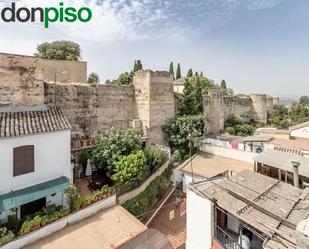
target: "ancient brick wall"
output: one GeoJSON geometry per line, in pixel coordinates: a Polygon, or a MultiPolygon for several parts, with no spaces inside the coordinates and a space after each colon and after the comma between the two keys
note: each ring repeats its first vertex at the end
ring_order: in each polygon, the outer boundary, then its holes
{"type": "Polygon", "coordinates": [[[129,124],[129,119],[134,118],[135,114],[134,89],[133,86],[101,85],[95,86],[87,84],[71,83],[68,84],[64,83],[45,83],[45,103],[54,103],[58,105],[62,108],[64,113],[69,120],[72,126],[72,132],[80,132],[89,136],[94,136],[98,134],[103,133],[112,127],[127,129],[129,124]]]}
{"type": "Polygon", "coordinates": [[[10,54],[0,53],[0,107],[9,105],[14,106],[44,104],[44,90],[42,74],[42,66],[39,59],[34,57],[28,56],[22,56],[10,54]]]}

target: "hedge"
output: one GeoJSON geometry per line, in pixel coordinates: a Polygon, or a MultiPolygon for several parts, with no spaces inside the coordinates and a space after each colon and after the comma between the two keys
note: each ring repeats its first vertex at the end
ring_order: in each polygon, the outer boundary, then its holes
{"type": "Polygon", "coordinates": [[[169,185],[169,180],[172,173],[172,165],[168,165],[170,166],[163,172],[161,176],[156,177],[147,187],[144,191],[134,198],[125,202],[122,206],[126,209],[137,218],[142,219],[146,213],[150,211],[158,199],[160,199],[165,193],[165,192],[169,185]]]}

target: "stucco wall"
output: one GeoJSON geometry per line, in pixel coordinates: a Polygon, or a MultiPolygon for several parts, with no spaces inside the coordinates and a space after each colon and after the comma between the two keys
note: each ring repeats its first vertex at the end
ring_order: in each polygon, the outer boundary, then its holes
{"type": "Polygon", "coordinates": [[[17,190],[47,181],[57,178],[64,175],[70,179],[72,178],[70,159],[71,161],[70,150],[70,130],[53,133],[49,133],[31,136],[27,136],[0,140],[0,163],[1,167],[0,172],[0,194],[4,194],[13,190],[17,190]],[[35,172],[13,177],[13,148],[25,145],[34,145],[35,172]]]}
{"type": "Polygon", "coordinates": [[[200,147],[200,150],[214,155],[221,156],[233,159],[250,163],[253,165],[254,161],[253,159],[257,154],[255,153],[241,150],[226,148],[221,147],[213,145],[209,145],[205,144],[200,147]]]}
{"type": "Polygon", "coordinates": [[[45,59],[41,61],[43,70],[43,78],[45,82],[58,82],[63,83],[78,82],[85,83],[87,80],[87,63],[85,62],[77,61],[55,60],[47,60],[45,59]]]}
{"type": "Polygon", "coordinates": [[[187,221],[186,228],[187,233],[186,236],[186,249],[210,249],[212,245],[212,241],[213,233],[212,229],[213,227],[213,204],[207,199],[202,197],[193,191],[188,188],[187,195],[187,207],[186,216],[187,214],[186,221],[187,221]]]}

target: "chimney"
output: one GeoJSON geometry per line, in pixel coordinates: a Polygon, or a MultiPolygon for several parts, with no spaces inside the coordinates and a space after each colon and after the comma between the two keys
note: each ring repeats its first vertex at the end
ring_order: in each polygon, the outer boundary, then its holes
{"type": "Polygon", "coordinates": [[[293,172],[294,186],[298,188],[299,188],[299,169],[300,163],[297,161],[292,161],[293,168],[293,172]]]}

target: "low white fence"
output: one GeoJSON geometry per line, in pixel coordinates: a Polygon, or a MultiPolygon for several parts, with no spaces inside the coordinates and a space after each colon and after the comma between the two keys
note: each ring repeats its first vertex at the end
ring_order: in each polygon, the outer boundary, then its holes
{"type": "Polygon", "coordinates": [[[91,205],[77,212],[71,214],[61,219],[49,224],[23,236],[19,237],[5,245],[0,246],[1,249],[17,249],[22,248],[27,245],[31,244],[60,230],[68,226],[76,223],[97,213],[102,210],[116,205],[116,196],[115,194],[105,199],[91,205]]]}
{"type": "Polygon", "coordinates": [[[168,168],[170,162],[169,160],[164,164],[154,173],[142,184],[138,187],[132,190],[121,195],[117,196],[117,203],[121,205],[127,201],[135,197],[145,190],[146,188],[156,177],[161,176],[164,171],[168,168]]]}

